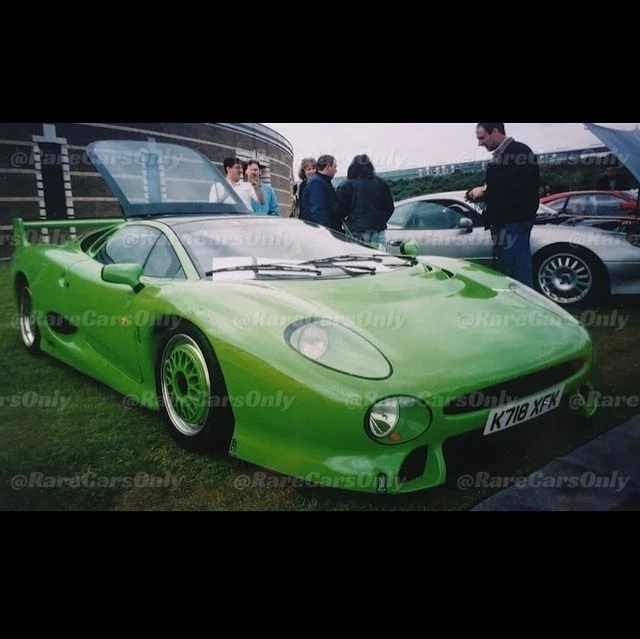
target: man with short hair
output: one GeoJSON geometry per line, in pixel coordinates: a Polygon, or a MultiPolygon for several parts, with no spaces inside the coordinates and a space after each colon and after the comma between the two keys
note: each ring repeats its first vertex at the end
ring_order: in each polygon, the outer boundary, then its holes
{"type": "Polygon", "coordinates": [[[479,145],[494,153],[487,167],[485,185],[469,190],[466,198],[472,202],[485,201],[486,209],[484,214],[485,228],[490,229],[498,268],[507,275],[533,288],[533,273],[530,244],[530,237],[539,204],[540,173],[537,159],[530,147],[506,136],[504,123],[477,123],[476,136],[479,145]]]}
{"type": "Polygon", "coordinates": [[[254,199],[251,200],[251,206],[254,214],[261,215],[271,215],[278,216],[280,212],[277,198],[274,190],[270,184],[261,182],[262,172],[262,168],[257,160],[250,160],[247,164],[246,177],[249,182],[257,181],[259,188],[262,192],[265,200],[263,204],[254,199]]]}
{"type": "Polygon", "coordinates": [[[300,219],[311,221],[340,232],[342,228],[341,220],[337,218],[337,196],[332,181],[337,171],[337,163],[335,157],[328,155],[321,155],[316,162],[316,174],[309,178],[306,186],[301,204],[301,214],[300,219]]]}
{"type": "Polygon", "coordinates": [[[622,176],[618,170],[616,165],[608,165],[604,170],[603,174],[598,177],[596,181],[596,190],[602,190],[621,191],[629,189],[629,185],[624,176],[622,176]]]}
{"type": "MultiPolygon", "coordinates": [[[[265,200],[264,195],[258,186],[256,179],[250,182],[243,181],[243,167],[242,162],[239,158],[233,157],[226,157],[223,162],[223,167],[227,181],[234,189],[249,211],[252,211],[252,200],[256,199],[260,204],[264,204],[265,200]]],[[[216,202],[222,202],[231,200],[227,193],[222,193],[222,189],[221,185],[214,183],[210,190],[209,201],[216,202]]]]}

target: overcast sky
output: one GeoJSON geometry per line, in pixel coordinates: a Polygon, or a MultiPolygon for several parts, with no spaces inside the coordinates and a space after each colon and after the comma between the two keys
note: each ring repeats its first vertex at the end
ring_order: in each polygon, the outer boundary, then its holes
{"type": "MultiPolygon", "coordinates": [[[[302,157],[317,157],[323,154],[336,156],[338,164],[337,176],[344,176],[351,161],[356,154],[367,153],[378,172],[485,159],[491,156],[482,148],[478,147],[475,135],[475,123],[298,123],[263,123],[286,137],[294,148],[294,172],[296,176],[302,157]]],[[[529,145],[536,153],[595,146],[601,146],[599,140],[584,128],[582,123],[539,124],[531,123],[505,123],[507,134],[529,145]]],[[[637,127],[639,123],[603,124],[627,129],[637,127]]]]}

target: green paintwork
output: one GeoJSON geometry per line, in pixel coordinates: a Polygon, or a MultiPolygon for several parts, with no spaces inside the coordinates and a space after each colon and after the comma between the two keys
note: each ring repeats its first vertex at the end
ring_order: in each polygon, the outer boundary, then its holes
{"type": "MultiPolygon", "coordinates": [[[[11,265],[23,343],[29,351],[43,351],[169,418],[170,432],[186,449],[223,442],[232,456],[321,485],[371,492],[409,492],[442,484],[447,476],[442,444],[449,438],[496,424],[490,405],[465,412],[445,410],[451,400],[538,373],[535,389],[527,388],[517,414],[527,418],[531,406],[552,405],[562,383],[565,398],[575,393],[587,394],[592,354],[589,334],[573,317],[542,296],[487,268],[449,258],[376,256],[376,251],[308,222],[250,215],[231,186],[205,155],[175,145],[150,141],[98,141],[86,149],[129,219],[14,222],[16,248],[11,265]],[[82,237],[62,244],[30,244],[28,231],[43,229],[94,229],[82,237]],[[579,365],[547,384],[548,368],[577,361],[579,365]],[[152,277],[144,273],[166,274],[176,279],[152,277]]],[[[407,242],[402,250],[415,255],[415,243],[407,242]]],[[[516,414],[504,401],[497,412],[516,414]]],[[[584,415],[596,409],[582,400],[584,415]]]]}
{"type": "MultiPolygon", "coordinates": [[[[484,267],[446,258],[420,258],[418,265],[370,277],[317,280],[201,280],[185,249],[161,221],[136,221],[165,231],[185,268],[185,281],[141,277],[142,287],[134,291],[138,276],[133,267],[107,268],[123,284],[104,280],[103,265],[80,250],[81,238],[60,246],[26,243],[25,228],[37,225],[16,220],[14,226],[19,241],[11,265],[13,282],[27,281],[33,297],[33,313],[42,337],[42,350],[124,394],[137,396],[145,407],[158,410],[155,374],[160,333],[176,325],[176,317],[191,323],[207,337],[222,367],[235,422],[231,452],[239,458],[282,473],[335,487],[376,492],[378,475],[386,476],[386,492],[408,492],[438,485],[447,479],[442,447],[444,440],[485,426],[489,408],[458,415],[444,415],[445,400],[580,357],[586,361],[583,367],[565,380],[565,398],[587,382],[591,365],[591,343],[588,333],[568,314],[532,291],[530,300],[508,288],[513,281],[484,267]],[[287,322],[260,322],[260,318],[360,318],[354,329],[374,350],[359,349],[357,337],[342,346],[342,365],[347,368],[352,359],[371,357],[372,366],[379,366],[375,349],[390,363],[391,373],[370,380],[321,365],[300,355],[283,338],[287,322]],[[401,441],[375,441],[365,430],[364,420],[372,403],[392,395],[424,399],[424,403],[408,407],[397,432],[401,441]],[[425,472],[404,484],[398,480],[399,469],[410,452],[428,445],[425,472]],[[53,331],[44,320],[49,312],[58,312],[75,322],[79,329],[70,335],[53,331]],[[511,326],[491,326],[492,318],[512,317],[511,326]],[[238,322],[238,318],[256,318],[258,326],[238,322]]],[[[175,396],[180,418],[197,427],[208,411],[192,400],[206,392],[205,374],[185,343],[170,353],[163,373],[167,388],[175,396]]],[[[103,225],[109,229],[128,222],[110,220],[103,225]]],[[[77,222],[58,222],[57,227],[77,226],[77,222]]]]}
{"type": "Polygon", "coordinates": [[[103,281],[110,283],[127,285],[134,289],[139,285],[141,277],[143,273],[143,267],[138,264],[110,264],[104,266],[102,270],[102,277],[103,281]]]}

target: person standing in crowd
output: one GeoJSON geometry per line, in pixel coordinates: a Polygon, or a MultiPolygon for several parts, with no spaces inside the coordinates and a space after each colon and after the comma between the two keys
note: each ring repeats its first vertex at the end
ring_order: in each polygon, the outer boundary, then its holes
{"type": "Polygon", "coordinates": [[[619,171],[616,165],[610,165],[605,168],[603,173],[596,179],[596,189],[599,190],[618,190],[616,191],[627,190],[630,188],[626,179],[619,171]]]}
{"type": "Polygon", "coordinates": [[[316,174],[308,179],[301,202],[301,212],[300,219],[315,222],[339,232],[341,231],[341,220],[337,217],[336,204],[337,195],[331,182],[337,171],[337,163],[335,157],[328,155],[321,155],[318,159],[316,165],[316,174]]]}
{"type": "Polygon", "coordinates": [[[263,215],[279,215],[280,211],[278,201],[274,190],[271,185],[261,181],[262,173],[262,168],[257,160],[250,160],[247,164],[245,175],[246,179],[251,183],[258,183],[258,187],[262,192],[265,200],[263,204],[252,198],[251,205],[254,214],[263,215]]]}
{"type": "Polygon", "coordinates": [[[387,223],[394,211],[394,203],[390,188],[387,182],[376,175],[374,167],[370,159],[365,153],[354,157],[347,171],[347,180],[341,183],[337,190],[337,214],[340,220],[344,220],[345,227],[357,238],[376,247],[386,244],[385,232],[387,227],[387,223]]]}
{"type": "Polygon", "coordinates": [[[300,184],[294,184],[293,189],[294,200],[292,207],[291,217],[302,217],[301,205],[306,185],[309,178],[316,174],[316,160],[313,158],[303,158],[298,172],[298,176],[300,180],[300,184]]]}
{"type": "Polygon", "coordinates": [[[533,279],[530,237],[539,203],[540,173],[537,158],[529,146],[506,136],[504,123],[478,123],[476,127],[476,137],[479,145],[494,153],[488,164],[485,185],[474,188],[467,192],[467,199],[472,202],[485,201],[485,228],[490,229],[497,263],[497,268],[507,275],[533,288],[533,279]]]}
{"type": "MultiPolygon", "coordinates": [[[[224,173],[228,183],[232,186],[249,211],[253,211],[251,201],[254,199],[261,204],[265,204],[265,198],[263,193],[258,186],[258,182],[255,178],[250,181],[244,182],[243,162],[238,158],[232,157],[226,157],[223,162],[224,173]]],[[[214,202],[219,202],[230,201],[228,194],[224,192],[221,185],[214,183],[210,190],[209,201],[214,202]]]]}

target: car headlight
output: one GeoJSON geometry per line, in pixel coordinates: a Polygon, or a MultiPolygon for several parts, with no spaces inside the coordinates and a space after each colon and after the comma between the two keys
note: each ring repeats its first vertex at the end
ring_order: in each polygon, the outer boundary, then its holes
{"type": "Polygon", "coordinates": [[[352,329],[331,320],[319,318],[308,318],[289,325],[285,330],[284,337],[289,345],[305,357],[325,367],[354,376],[369,379],[385,379],[393,372],[388,361],[376,347],[352,329]]]}
{"type": "Polygon", "coordinates": [[[395,396],[380,400],[371,406],[365,417],[365,429],[368,435],[379,443],[389,445],[397,445],[406,443],[418,437],[428,429],[432,420],[432,414],[425,402],[417,398],[408,396],[395,396]]]}

